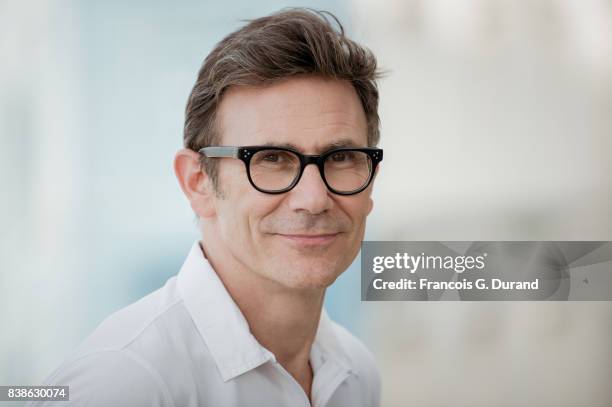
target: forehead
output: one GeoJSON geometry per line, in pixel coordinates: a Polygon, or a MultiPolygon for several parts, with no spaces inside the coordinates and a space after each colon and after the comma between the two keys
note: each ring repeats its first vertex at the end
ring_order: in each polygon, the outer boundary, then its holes
{"type": "Polygon", "coordinates": [[[315,153],[337,144],[361,146],[367,146],[367,124],[365,114],[359,98],[354,88],[348,81],[344,81],[314,77],[296,77],[265,86],[233,86],[224,95],[218,110],[218,124],[221,136],[221,145],[239,146],[272,144],[283,145],[292,145],[306,153],[315,153]]]}

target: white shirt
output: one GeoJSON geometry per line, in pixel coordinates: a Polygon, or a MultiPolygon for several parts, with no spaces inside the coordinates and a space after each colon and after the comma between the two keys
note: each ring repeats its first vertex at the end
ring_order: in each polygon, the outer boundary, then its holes
{"type": "MultiPolygon", "coordinates": [[[[308,398],[300,385],[276,360],[275,356],[261,345],[250,332],[247,321],[204,256],[196,241],[177,277],[171,277],[163,287],[107,318],[46,381],[46,385],[69,385],[70,402],[39,402],[30,405],[55,407],[60,406],[140,407],[253,406],[279,407],[311,406],[308,398]]],[[[379,406],[380,378],[373,357],[363,344],[342,327],[331,321],[323,309],[310,357],[310,361],[314,374],[311,393],[313,406],[379,406]]]]}

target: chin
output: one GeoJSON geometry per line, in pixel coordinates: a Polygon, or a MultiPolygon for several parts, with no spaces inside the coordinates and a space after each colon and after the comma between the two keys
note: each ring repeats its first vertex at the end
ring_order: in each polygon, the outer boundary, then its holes
{"type": "Polygon", "coordinates": [[[287,286],[297,289],[324,289],[332,284],[347,267],[339,267],[338,262],[329,262],[318,260],[312,260],[308,261],[303,260],[285,263],[292,265],[290,270],[285,270],[284,277],[287,286]]]}

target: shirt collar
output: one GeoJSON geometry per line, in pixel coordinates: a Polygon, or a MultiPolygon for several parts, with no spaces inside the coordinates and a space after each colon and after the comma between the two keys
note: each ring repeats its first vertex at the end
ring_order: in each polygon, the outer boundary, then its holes
{"type": "Polygon", "coordinates": [[[178,275],[178,289],[187,309],[210,352],[225,382],[272,359],[273,355],[259,344],[249,330],[248,323],[205,257],[197,240],[191,250],[178,275]]]}
{"type": "MultiPolygon", "coordinates": [[[[348,373],[356,374],[351,368],[351,360],[342,344],[337,336],[335,324],[329,317],[325,309],[323,309],[321,315],[311,354],[311,362],[315,357],[319,358],[322,363],[328,362],[335,362],[340,367],[348,373]]],[[[316,370],[315,365],[312,370],[316,370]]]]}
{"type": "MultiPolygon", "coordinates": [[[[178,289],[186,307],[211,354],[224,381],[232,379],[269,361],[275,361],[274,355],[262,346],[251,333],[246,319],[205,257],[197,240],[193,245],[178,275],[178,289]]],[[[333,323],[323,309],[311,353],[311,359],[316,358],[313,362],[317,365],[327,362],[335,362],[344,370],[351,372],[350,359],[337,337],[333,323]]]]}

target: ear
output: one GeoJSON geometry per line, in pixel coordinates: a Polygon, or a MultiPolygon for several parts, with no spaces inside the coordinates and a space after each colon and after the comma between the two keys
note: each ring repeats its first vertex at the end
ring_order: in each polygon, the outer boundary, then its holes
{"type": "Polygon", "coordinates": [[[188,200],[194,212],[201,218],[209,218],[216,215],[216,211],[214,203],[216,196],[212,182],[206,173],[201,169],[200,156],[197,152],[189,149],[181,149],[176,154],[174,160],[174,171],[181,188],[188,200]]]}

